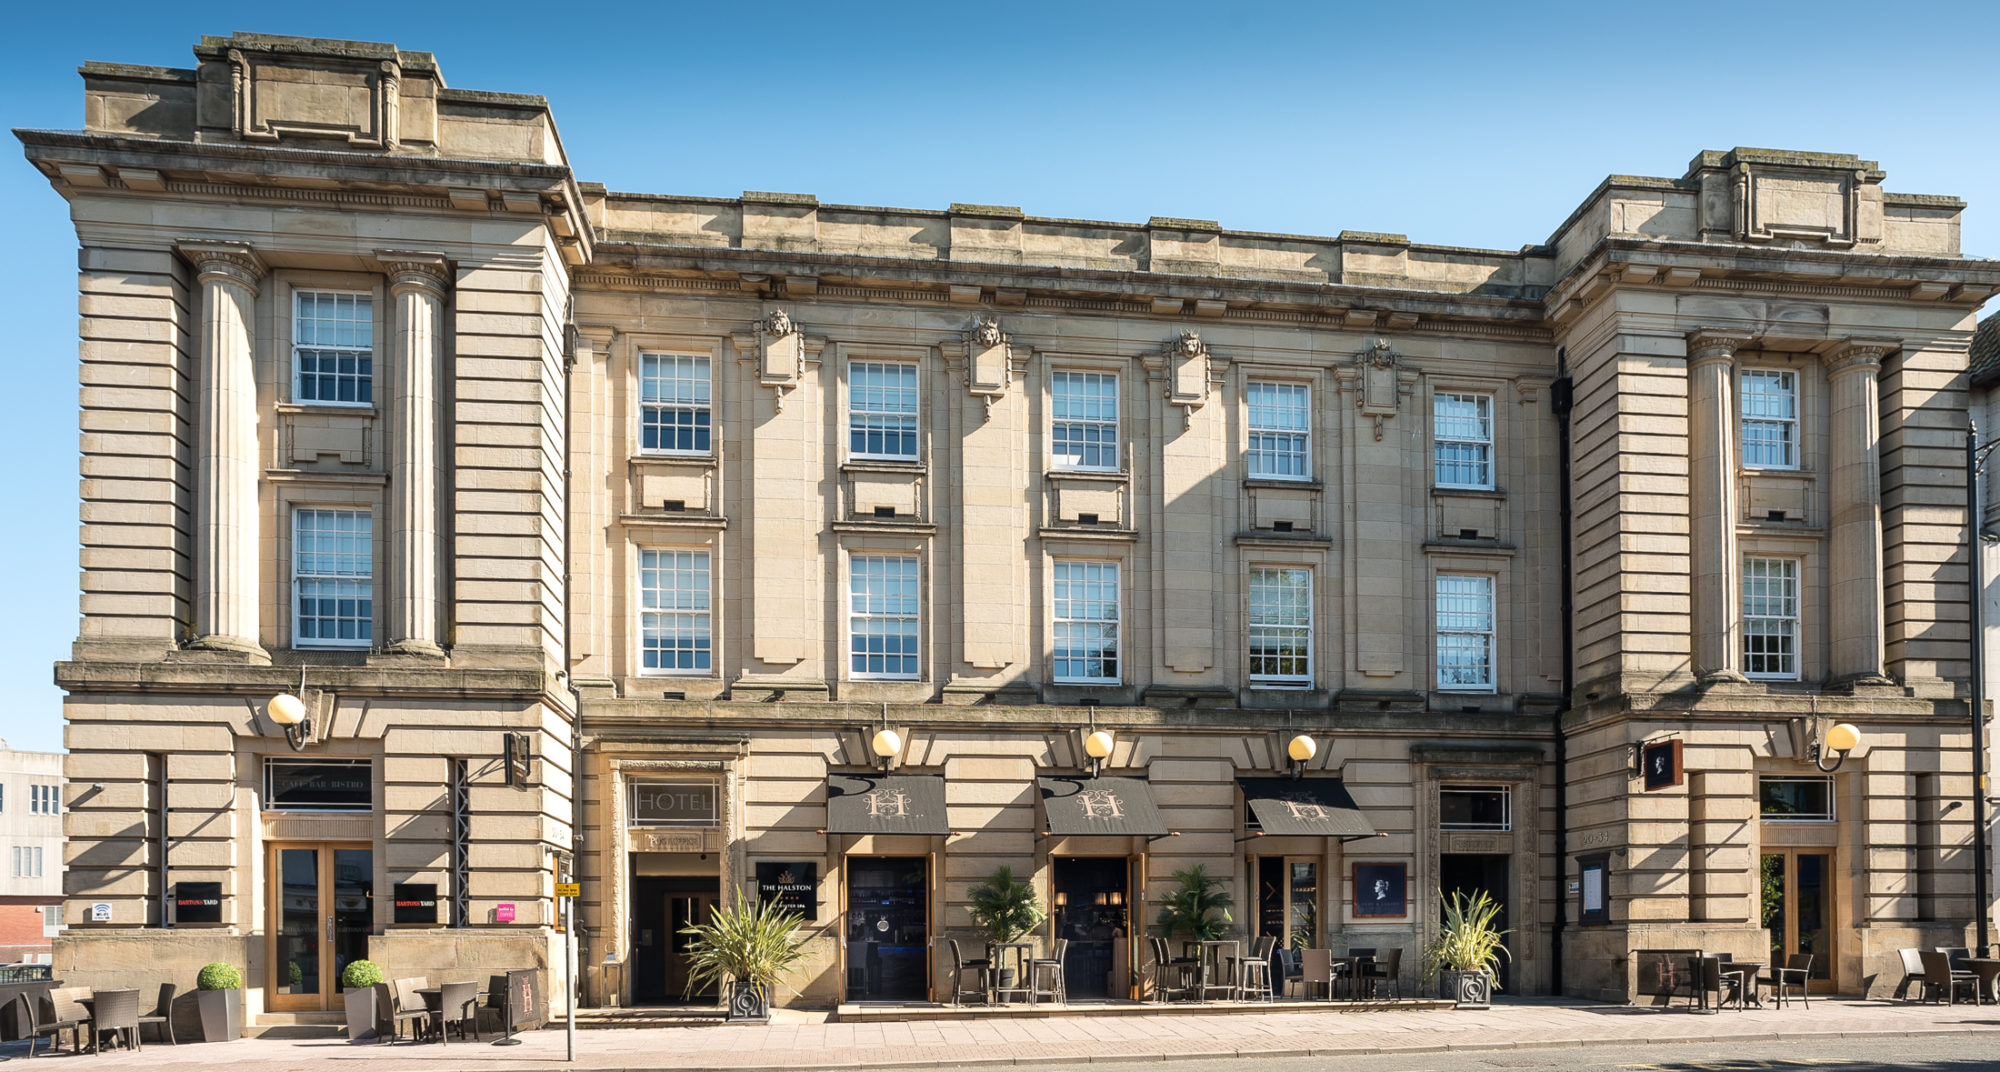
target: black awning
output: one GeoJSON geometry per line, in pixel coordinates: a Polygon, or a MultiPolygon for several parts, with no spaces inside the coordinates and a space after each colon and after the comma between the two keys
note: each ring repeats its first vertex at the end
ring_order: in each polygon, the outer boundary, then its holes
{"type": "Polygon", "coordinates": [[[944,778],[940,775],[906,774],[856,774],[834,773],[827,776],[827,832],[837,834],[891,834],[944,835],[950,833],[947,818],[944,778]]]}
{"type": "Polygon", "coordinates": [[[1358,807],[1339,777],[1312,778],[1250,778],[1238,779],[1247,803],[1263,834],[1269,836],[1325,836],[1347,841],[1376,836],[1377,832],[1358,807]]]}
{"type": "Polygon", "coordinates": [[[1159,837],[1167,835],[1168,831],[1147,782],[1140,779],[1101,777],[1043,776],[1038,779],[1048,832],[1054,836],[1099,835],[1159,837]]]}

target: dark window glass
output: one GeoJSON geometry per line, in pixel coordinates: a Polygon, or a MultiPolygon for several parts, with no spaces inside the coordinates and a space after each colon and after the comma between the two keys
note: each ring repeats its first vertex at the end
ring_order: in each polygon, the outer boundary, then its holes
{"type": "Polygon", "coordinates": [[[1508,789],[1504,787],[1488,786],[1444,786],[1440,792],[1440,828],[1448,829],[1509,830],[1511,826],[1508,789]]]}
{"type": "Polygon", "coordinates": [[[1765,820],[1829,820],[1833,818],[1832,806],[1831,779],[1814,777],[1763,777],[1759,779],[1760,815],[1765,820]]]}

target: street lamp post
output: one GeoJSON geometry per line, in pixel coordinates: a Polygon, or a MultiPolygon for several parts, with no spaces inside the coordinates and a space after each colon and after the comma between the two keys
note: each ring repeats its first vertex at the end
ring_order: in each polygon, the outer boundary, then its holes
{"type": "Polygon", "coordinates": [[[1970,632],[1971,722],[1974,784],[1973,797],[1974,826],[1975,908],[1977,915],[1977,947],[1981,957],[1989,954],[1989,891],[1986,768],[1984,718],[1985,704],[1983,599],[1985,583],[1982,548],[1984,538],[1983,501],[1980,493],[1981,475],[1988,456],[2000,443],[1980,445],[1977,424],[1969,419],[1965,455],[1967,508],[1966,544],[1971,581],[1967,598],[1970,632]]]}

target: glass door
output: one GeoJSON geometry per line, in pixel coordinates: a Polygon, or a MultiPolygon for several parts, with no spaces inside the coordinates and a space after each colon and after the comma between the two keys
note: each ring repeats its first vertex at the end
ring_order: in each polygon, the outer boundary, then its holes
{"type": "Polygon", "coordinates": [[[716,999],[715,983],[711,982],[698,989],[690,989],[691,969],[688,958],[693,950],[693,936],[683,932],[691,924],[709,924],[719,899],[716,893],[673,893],[668,896],[667,915],[666,1000],[671,1002],[692,999],[716,999]]]}
{"type": "Polygon", "coordinates": [[[920,857],[848,857],[848,898],[845,924],[848,1001],[928,1001],[929,858],[920,857]]]}
{"type": "Polygon", "coordinates": [[[270,892],[268,923],[269,1007],[275,1011],[333,1010],[342,1007],[341,971],[350,960],[365,959],[374,916],[372,895],[373,851],[365,846],[319,845],[273,845],[267,875],[270,892]]]}
{"type": "Polygon", "coordinates": [[[1832,853],[1822,850],[1780,850],[1762,855],[1760,874],[1762,921],[1769,935],[1770,960],[1779,966],[1791,955],[1812,955],[1808,988],[1815,993],[1833,991],[1833,880],[1832,853]]]}
{"type": "Polygon", "coordinates": [[[1320,947],[1319,904],[1319,862],[1317,858],[1269,856],[1255,859],[1258,894],[1258,935],[1275,938],[1279,948],[1298,950],[1320,947]]]}

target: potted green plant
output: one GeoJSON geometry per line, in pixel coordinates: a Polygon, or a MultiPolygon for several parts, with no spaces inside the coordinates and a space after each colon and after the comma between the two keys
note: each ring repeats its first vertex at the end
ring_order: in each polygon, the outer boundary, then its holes
{"type": "Polygon", "coordinates": [[[1490,1007],[1491,992],[1498,987],[1496,973],[1503,957],[1511,956],[1503,940],[1512,931],[1500,929],[1495,925],[1502,906],[1483,890],[1470,895],[1456,891],[1447,898],[1440,892],[1443,917],[1439,931],[1423,948],[1423,969],[1426,979],[1437,979],[1439,996],[1454,1000],[1458,1008],[1482,1009],[1490,1007]]]}
{"type": "Polygon", "coordinates": [[[385,981],[385,974],[377,963],[364,959],[349,961],[341,971],[340,981],[344,991],[344,997],[347,1036],[351,1042],[378,1036],[382,1019],[378,1008],[376,984],[385,981]]]}
{"type": "Polygon", "coordinates": [[[232,965],[220,961],[205,966],[198,972],[196,998],[205,1042],[233,1042],[241,1036],[242,1012],[241,990],[242,980],[240,971],[232,965]]]}
{"type": "MultiPolygon", "coordinates": [[[[981,883],[971,888],[969,913],[975,925],[983,931],[991,943],[1017,942],[1048,919],[1031,886],[1016,879],[1010,866],[1001,866],[981,883]]],[[[1007,989],[1015,986],[1015,969],[996,966],[998,988],[1007,989]]]]}
{"type": "Polygon", "coordinates": [[[1208,874],[1202,864],[1174,872],[1175,886],[1163,901],[1158,922],[1169,938],[1196,941],[1219,940],[1234,920],[1230,912],[1234,902],[1223,879],[1208,874]]]}
{"type": "Polygon", "coordinates": [[[712,982],[723,992],[725,1020],[739,1022],[769,1022],[771,989],[804,958],[804,940],[795,933],[803,915],[774,901],[750,900],[739,889],[731,906],[715,908],[708,923],[691,923],[679,931],[690,938],[686,961],[689,972],[687,995],[712,982]]]}

